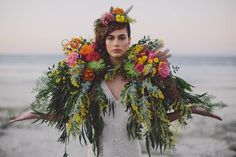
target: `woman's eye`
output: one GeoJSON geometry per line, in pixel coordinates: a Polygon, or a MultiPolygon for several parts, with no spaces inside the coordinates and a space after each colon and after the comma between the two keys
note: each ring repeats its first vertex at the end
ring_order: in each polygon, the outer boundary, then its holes
{"type": "Polygon", "coordinates": [[[113,37],[107,37],[107,40],[113,40],[113,37]]]}
{"type": "Polygon", "coordinates": [[[127,37],[121,37],[118,39],[123,40],[127,39],[125,38],[127,37]]]}

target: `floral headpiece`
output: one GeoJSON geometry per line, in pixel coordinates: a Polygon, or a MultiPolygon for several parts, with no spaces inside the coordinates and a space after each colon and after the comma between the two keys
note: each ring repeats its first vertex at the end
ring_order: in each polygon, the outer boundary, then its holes
{"type": "Polygon", "coordinates": [[[121,8],[118,7],[116,8],[111,7],[109,13],[104,13],[101,18],[96,21],[96,25],[100,23],[101,25],[106,27],[107,26],[112,22],[117,21],[115,22],[124,23],[131,23],[135,22],[135,19],[130,18],[128,15],[129,11],[134,7],[132,6],[130,7],[125,11],[121,8]]]}

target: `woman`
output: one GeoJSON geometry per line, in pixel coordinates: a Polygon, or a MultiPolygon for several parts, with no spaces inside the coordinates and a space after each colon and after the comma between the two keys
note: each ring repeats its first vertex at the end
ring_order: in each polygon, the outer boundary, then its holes
{"type": "MultiPolygon", "coordinates": [[[[115,104],[114,112],[112,116],[107,114],[102,115],[105,126],[104,127],[100,139],[99,148],[100,146],[100,157],[122,156],[131,157],[141,157],[141,151],[138,139],[129,139],[126,127],[128,120],[130,114],[126,112],[126,108],[122,105],[120,100],[121,92],[124,88],[126,84],[132,81],[127,79],[128,78],[119,73],[118,73],[110,80],[102,80],[100,85],[109,103],[115,104]]],[[[129,9],[124,13],[125,17],[122,22],[122,18],[118,19],[111,17],[111,14],[104,14],[104,16],[100,18],[95,21],[95,40],[97,44],[96,51],[100,53],[105,60],[106,64],[110,65],[112,67],[116,67],[121,65],[127,54],[131,40],[131,35],[130,24],[133,20],[127,16],[129,9]]],[[[13,123],[19,121],[30,119],[43,119],[53,121],[59,120],[53,115],[46,115],[38,114],[32,111],[26,111],[16,117],[8,123],[13,123]]],[[[200,107],[192,107],[191,110],[192,113],[210,117],[220,120],[222,120],[221,117],[209,112],[205,109],[200,107]]],[[[162,61],[166,60],[170,56],[167,51],[156,50],[155,55],[162,61]]],[[[171,122],[176,120],[180,118],[181,114],[176,111],[167,114],[168,120],[171,122]]],[[[123,13],[121,9],[116,9],[111,8],[111,12],[115,10],[115,11],[123,13]]],[[[92,153],[88,153],[91,155],[92,153]]]]}

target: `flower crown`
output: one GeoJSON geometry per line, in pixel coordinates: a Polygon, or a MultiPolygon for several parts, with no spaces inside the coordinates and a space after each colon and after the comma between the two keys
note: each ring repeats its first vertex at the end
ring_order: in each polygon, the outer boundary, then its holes
{"type": "Polygon", "coordinates": [[[135,19],[130,18],[128,15],[129,11],[134,7],[132,6],[130,7],[125,11],[121,8],[118,7],[116,8],[111,7],[110,10],[110,11],[108,14],[107,12],[103,14],[101,18],[100,18],[96,21],[96,25],[100,23],[103,25],[101,26],[105,26],[105,27],[109,25],[110,23],[116,21],[114,22],[123,23],[134,23],[135,21],[135,19]]]}

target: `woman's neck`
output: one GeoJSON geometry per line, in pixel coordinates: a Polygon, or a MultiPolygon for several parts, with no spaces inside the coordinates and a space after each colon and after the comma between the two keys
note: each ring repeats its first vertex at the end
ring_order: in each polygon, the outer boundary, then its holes
{"type": "Polygon", "coordinates": [[[121,65],[124,58],[123,57],[119,58],[110,57],[110,61],[113,66],[115,67],[121,65]]]}

